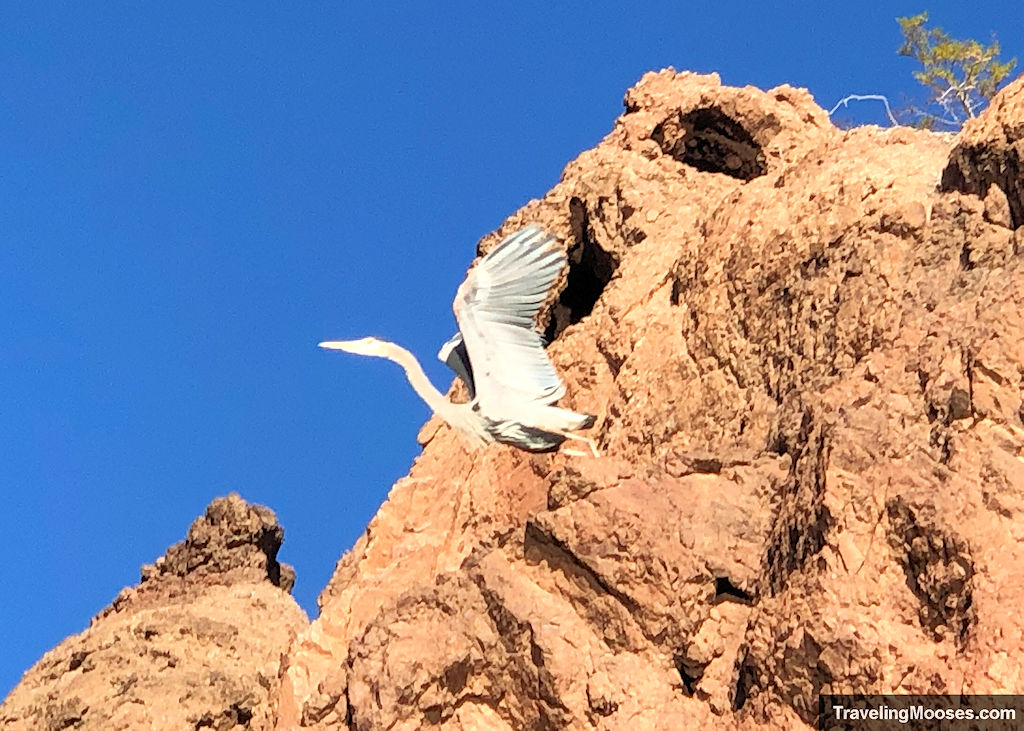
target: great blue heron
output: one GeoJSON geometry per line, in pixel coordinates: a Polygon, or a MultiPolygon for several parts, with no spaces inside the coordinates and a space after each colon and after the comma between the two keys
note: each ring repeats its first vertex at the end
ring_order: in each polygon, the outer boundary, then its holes
{"type": "Polygon", "coordinates": [[[571,432],[593,426],[594,415],[581,414],[553,405],[566,391],[547,356],[541,335],[535,329],[537,315],[567,260],[554,238],[535,225],[529,225],[501,241],[471,270],[458,290],[453,305],[460,331],[443,345],[438,355],[465,382],[471,398],[470,403],[453,404],[430,383],[418,361],[409,351],[393,343],[370,337],[357,340],[320,342],[319,347],[386,358],[402,366],[413,388],[435,413],[478,445],[497,441],[531,451],[553,450],[567,438],[586,442],[596,457],[597,449],[591,439],[571,432]]]}

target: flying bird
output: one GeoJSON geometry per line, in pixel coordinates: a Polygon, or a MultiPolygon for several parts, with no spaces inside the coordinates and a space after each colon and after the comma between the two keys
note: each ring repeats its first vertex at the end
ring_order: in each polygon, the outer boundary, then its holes
{"type": "Polygon", "coordinates": [[[532,223],[504,239],[471,270],[458,290],[452,307],[460,330],[440,348],[438,355],[465,383],[471,400],[464,404],[452,403],[430,383],[416,357],[397,344],[371,337],[346,341],[324,341],[319,347],[390,359],[403,368],[413,389],[439,417],[480,445],[498,441],[529,451],[547,451],[558,447],[566,438],[586,442],[595,456],[599,455],[592,439],[572,433],[594,425],[594,415],[577,413],[554,405],[566,391],[546,353],[542,336],[535,329],[536,317],[566,262],[566,256],[553,237],[532,223]]]}

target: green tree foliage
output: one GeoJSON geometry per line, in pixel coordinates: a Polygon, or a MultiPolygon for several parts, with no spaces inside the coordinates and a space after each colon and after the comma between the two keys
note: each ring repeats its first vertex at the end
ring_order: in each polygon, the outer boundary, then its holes
{"type": "Polygon", "coordinates": [[[969,117],[973,117],[994,95],[1016,64],[1015,58],[1003,63],[998,60],[1002,48],[993,36],[991,45],[985,46],[974,40],[955,40],[939,27],[925,27],[929,13],[923,12],[914,16],[897,18],[905,41],[898,51],[899,55],[915,58],[924,69],[914,73],[914,77],[931,91],[931,102],[941,108],[942,115],[921,113],[920,125],[931,128],[939,122],[958,127],[969,117]]]}

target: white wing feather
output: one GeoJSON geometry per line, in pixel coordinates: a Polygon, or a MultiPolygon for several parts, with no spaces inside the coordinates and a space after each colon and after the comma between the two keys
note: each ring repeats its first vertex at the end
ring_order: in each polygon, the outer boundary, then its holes
{"type": "Polygon", "coordinates": [[[546,354],[542,337],[535,329],[536,315],[566,263],[566,257],[554,238],[535,225],[530,225],[503,240],[479,262],[459,288],[453,307],[472,367],[477,401],[482,412],[494,418],[526,406],[551,404],[564,395],[565,389],[546,354]]]}

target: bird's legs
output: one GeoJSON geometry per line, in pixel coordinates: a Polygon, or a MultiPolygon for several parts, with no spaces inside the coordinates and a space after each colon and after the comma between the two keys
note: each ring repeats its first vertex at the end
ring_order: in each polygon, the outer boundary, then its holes
{"type": "MultiPolygon", "coordinates": [[[[566,438],[584,442],[589,446],[592,456],[597,458],[601,456],[594,439],[567,431],[560,434],[566,438]]],[[[572,456],[576,456],[583,457],[588,456],[584,453],[569,449],[562,449],[563,452],[572,456]]]]}

